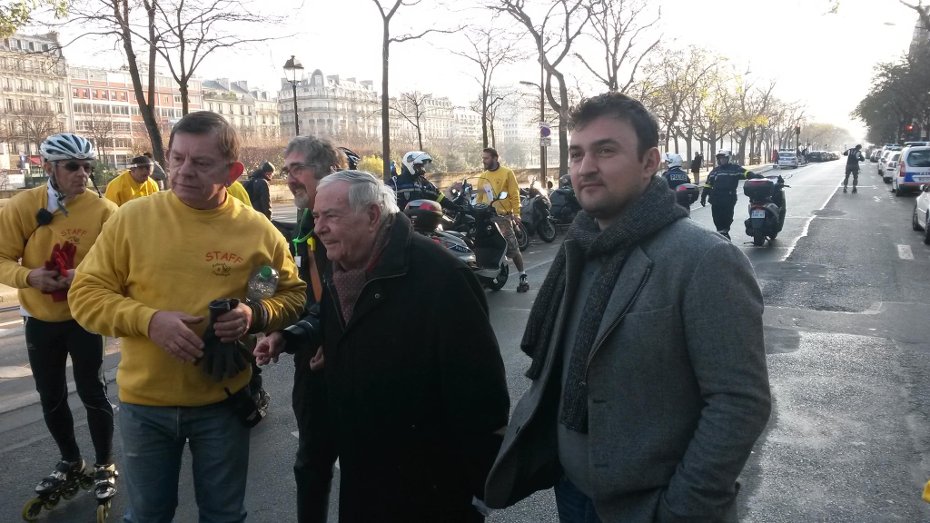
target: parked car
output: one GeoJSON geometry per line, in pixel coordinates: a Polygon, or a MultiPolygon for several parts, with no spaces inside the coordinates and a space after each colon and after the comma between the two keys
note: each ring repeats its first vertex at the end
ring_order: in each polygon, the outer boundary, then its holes
{"type": "Polygon", "coordinates": [[[885,167],[883,173],[883,181],[886,183],[892,183],[892,176],[896,173],[901,154],[902,152],[892,151],[887,159],[885,163],[885,167]]]}
{"type": "MultiPolygon", "coordinates": [[[[885,164],[894,151],[900,150],[900,148],[895,149],[889,148],[883,148],[883,152],[881,156],[878,161],[877,172],[878,175],[884,178],[885,164]]],[[[885,180],[887,184],[891,180],[886,180],[885,180]]]]}
{"type": "Polygon", "coordinates": [[[777,166],[779,169],[790,168],[798,168],[799,164],[797,155],[795,151],[778,151],[778,159],[777,166]]]}
{"type": "Polygon", "coordinates": [[[892,192],[897,196],[903,195],[901,193],[919,190],[922,185],[930,183],[930,146],[911,146],[902,150],[896,171],[891,173],[892,192]]]}
{"type": "Polygon", "coordinates": [[[930,246],[930,185],[926,184],[920,187],[920,193],[916,200],[912,218],[912,227],[914,231],[924,231],[924,243],[930,246]]]}
{"type": "Polygon", "coordinates": [[[879,158],[881,154],[881,149],[877,149],[873,151],[872,152],[869,157],[869,161],[873,163],[877,163],[879,158]]]}

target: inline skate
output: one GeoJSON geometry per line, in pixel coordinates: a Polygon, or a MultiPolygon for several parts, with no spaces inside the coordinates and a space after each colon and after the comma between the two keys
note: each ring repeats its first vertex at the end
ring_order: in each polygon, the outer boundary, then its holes
{"type": "Polygon", "coordinates": [[[61,498],[68,500],[74,497],[79,489],[89,489],[93,483],[93,479],[87,475],[85,462],[80,459],[73,462],[63,460],[56,464],[55,469],[51,474],[41,480],[35,488],[37,496],[27,502],[22,511],[22,516],[25,521],[36,521],[43,508],[49,510],[56,506],[61,498]]]}
{"type": "Polygon", "coordinates": [[[107,465],[96,465],[93,475],[93,486],[94,494],[98,504],[96,514],[96,519],[97,523],[104,523],[107,519],[111,507],[112,499],[117,494],[116,481],[118,474],[114,463],[107,465]]]}

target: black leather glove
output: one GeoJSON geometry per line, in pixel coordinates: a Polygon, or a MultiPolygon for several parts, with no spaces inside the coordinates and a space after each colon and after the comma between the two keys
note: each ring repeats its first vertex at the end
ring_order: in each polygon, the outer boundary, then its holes
{"type": "Polygon", "coordinates": [[[240,304],[238,299],[220,299],[212,301],[209,305],[210,317],[208,326],[202,338],[204,342],[203,356],[198,363],[203,371],[218,382],[237,375],[249,366],[246,346],[240,341],[227,343],[221,342],[214,330],[214,323],[219,316],[236,308],[240,304]]]}
{"type": "Polygon", "coordinates": [[[706,187],[701,193],[701,195],[700,202],[702,207],[705,207],[708,194],[706,187]]]}

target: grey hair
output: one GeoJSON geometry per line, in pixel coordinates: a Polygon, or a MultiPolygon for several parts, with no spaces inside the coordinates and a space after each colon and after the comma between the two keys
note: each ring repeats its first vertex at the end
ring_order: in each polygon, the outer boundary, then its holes
{"type": "Polygon", "coordinates": [[[314,177],[319,180],[333,172],[345,169],[347,165],[346,156],[342,151],[338,150],[326,139],[307,135],[294,137],[288,144],[284,153],[285,158],[293,152],[297,152],[302,158],[302,163],[313,170],[314,177]]]}
{"type": "Polygon", "coordinates": [[[363,212],[372,204],[380,206],[382,217],[382,221],[399,212],[399,208],[396,202],[396,196],[394,190],[370,173],[354,170],[347,170],[334,173],[321,179],[317,187],[318,191],[333,183],[342,181],[349,184],[348,197],[348,203],[353,212],[363,212]]]}

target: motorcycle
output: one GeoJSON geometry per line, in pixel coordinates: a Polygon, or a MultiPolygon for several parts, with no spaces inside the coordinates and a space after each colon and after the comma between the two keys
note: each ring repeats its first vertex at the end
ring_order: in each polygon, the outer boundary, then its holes
{"type": "Polygon", "coordinates": [[[746,234],[753,238],[753,245],[758,246],[764,245],[766,240],[771,244],[783,227],[786,215],[786,205],[784,193],[784,188],[791,186],[785,184],[781,175],[747,180],[744,184],[743,193],[751,199],[748,208],[750,217],[745,220],[746,234]]]}
{"type": "Polygon", "coordinates": [[[405,207],[403,212],[411,221],[414,231],[431,239],[438,244],[445,248],[473,271],[479,271],[476,255],[463,233],[443,230],[453,225],[453,220],[443,213],[442,206],[433,200],[419,199],[410,201],[405,207]]]}
{"type": "MultiPolygon", "coordinates": [[[[448,233],[458,233],[475,254],[477,266],[475,273],[482,285],[494,291],[500,290],[506,283],[509,276],[509,264],[507,258],[507,242],[493,217],[498,214],[492,205],[475,203],[477,196],[467,179],[451,189],[452,201],[460,209],[447,229],[448,233]]],[[[507,193],[503,192],[493,198],[494,201],[506,199],[507,193]]]]}
{"type": "Polygon", "coordinates": [[[556,229],[551,217],[551,203],[548,196],[538,188],[534,179],[528,189],[521,189],[521,220],[526,229],[528,235],[537,234],[543,241],[550,243],[555,239],[556,229]]]}
{"type": "Polygon", "coordinates": [[[555,226],[570,226],[576,215],[581,208],[567,175],[560,177],[560,187],[552,192],[549,196],[551,203],[551,217],[555,226]]]}

